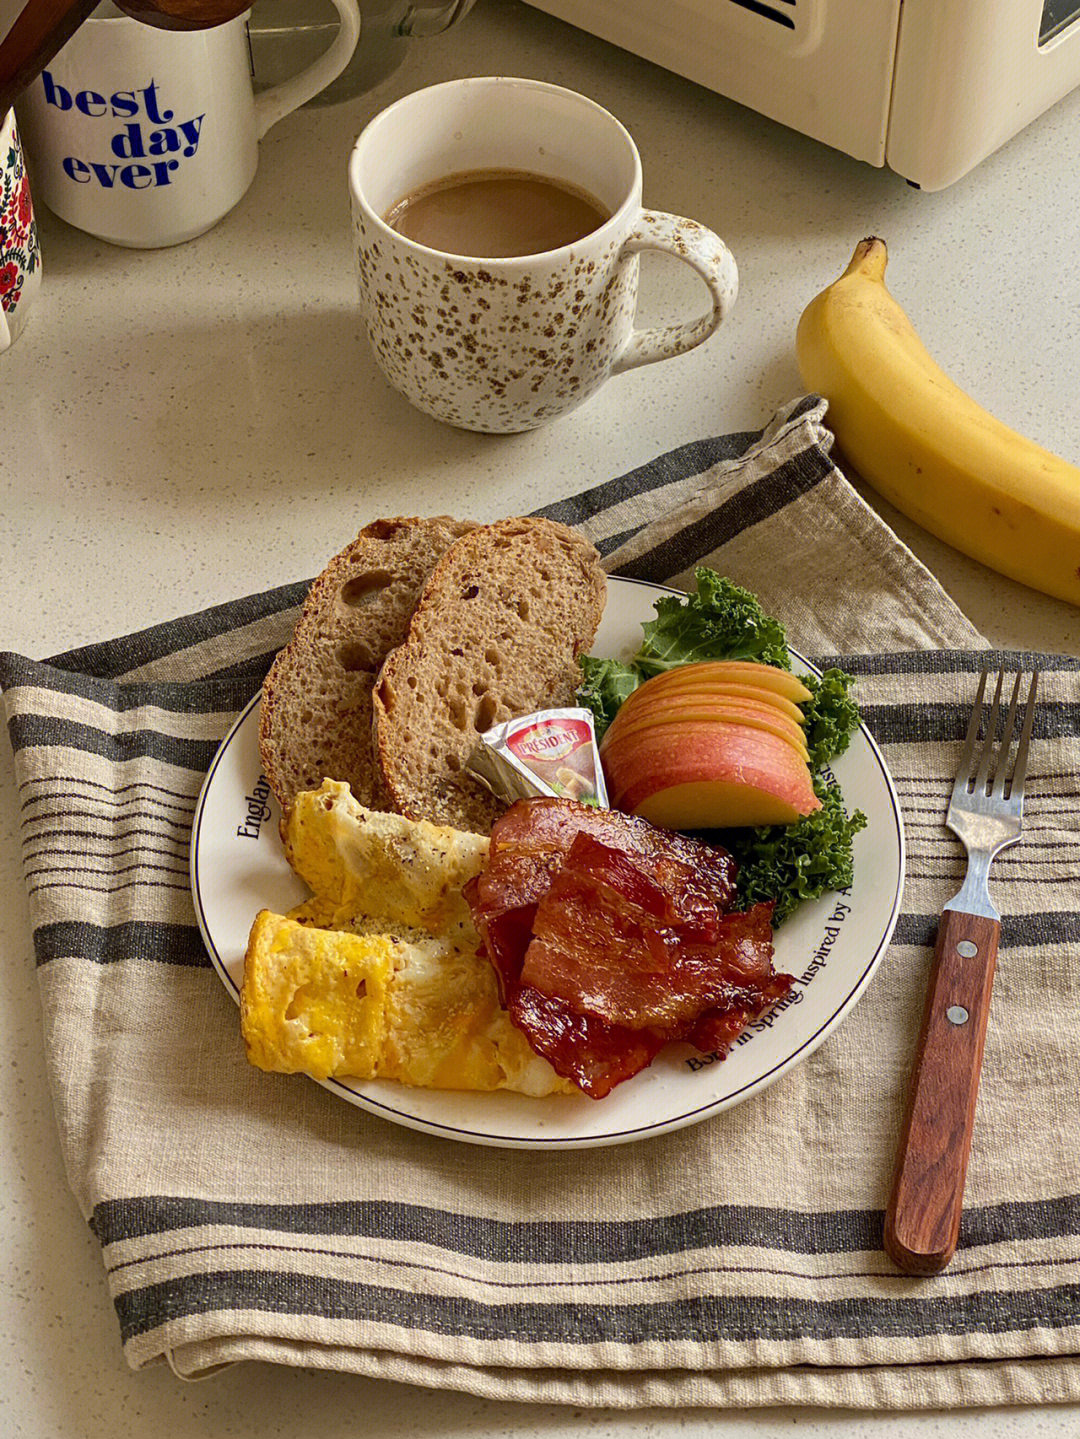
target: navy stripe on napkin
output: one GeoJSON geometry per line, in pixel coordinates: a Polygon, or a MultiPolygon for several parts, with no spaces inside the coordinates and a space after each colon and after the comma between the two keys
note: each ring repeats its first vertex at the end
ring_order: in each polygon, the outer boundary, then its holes
{"type": "MultiPolygon", "coordinates": [[[[867,1341],[886,1357],[893,1342],[1036,1331],[1049,1336],[1079,1323],[1080,1195],[969,1207],[955,1269],[967,1288],[938,1293],[900,1279],[880,1254],[882,1213],[873,1207],[797,1211],[794,1207],[717,1204],[627,1222],[502,1220],[395,1199],[295,1204],[240,1202],[200,1194],[197,1173],[171,1193],[115,1193],[93,1205],[91,1224],[102,1245],[125,1343],[154,1336],[158,1356],[186,1334],[243,1334],[246,1315],[315,1316],[345,1326],[400,1328],[403,1352],[420,1352],[424,1331],[492,1344],[633,1347],[671,1343],[867,1341]],[[751,1276],[739,1294],[724,1288],[724,1274],[751,1276]],[[685,1280],[698,1288],[674,1300],[672,1285],[685,1280]],[[781,1303],[768,1288],[781,1277],[789,1284],[781,1303]]],[[[41,662],[0,654],[0,686],[8,692],[9,732],[19,768],[18,799],[42,988],[82,973],[103,984],[128,970],[146,988],[167,983],[186,993],[216,984],[195,924],[186,871],[193,805],[221,734],[256,689],[308,588],[302,581],[41,662]],[[138,672],[174,660],[190,679],[163,684],[138,672]]],[[[1015,665],[1027,656],[928,651],[918,653],[829,656],[864,680],[873,698],[864,711],[911,817],[911,878],[945,876],[961,865],[959,848],[939,824],[944,795],[925,793],[910,753],[957,740],[967,724],[952,678],[1001,659],[1015,665]],[[895,699],[914,678],[921,704],[895,699]]],[[[661,540],[620,572],[661,583],[836,477],[826,449],[809,431],[795,451],[661,540]]],[[[596,533],[602,553],[612,554],[641,533],[628,514],[663,514],[665,492],[693,493],[715,467],[737,462],[768,430],[688,444],[641,468],[538,512],[596,533]]],[[[1073,849],[1035,827],[1030,844],[1046,846],[1036,862],[1062,867],[1061,908],[1010,916],[1000,942],[1010,964],[1075,944],[1080,928],[1073,849]]],[[[916,895],[906,897],[893,940],[897,950],[931,944],[938,919],[916,895]]],[[[1062,697],[1063,687],[1040,710],[1034,742],[1080,734],[1080,705],[1062,697]]],[[[1066,776],[1042,801],[1048,825],[1056,805],[1072,804],[1078,782],[1066,776]]],[[[820,420],[823,404],[809,396],[784,417],[820,420]]],[[[1046,669],[1064,680],[1080,662],[1040,656],[1046,669]]],[[[101,1183],[109,1181],[108,1135],[101,1138],[101,1183]]],[[[930,1364],[944,1352],[928,1342],[918,1353],[930,1364]]],[[[240,1099],[227,1122],[244,1122],[240,1099]]],[[[1018,883],[1003,864],[998,883],[1018,883]]]]}

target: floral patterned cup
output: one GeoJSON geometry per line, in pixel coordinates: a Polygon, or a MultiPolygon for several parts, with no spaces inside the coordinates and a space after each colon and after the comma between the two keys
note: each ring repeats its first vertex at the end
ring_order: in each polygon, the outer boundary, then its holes
{"type": "Polygon", "coordinates": [[[24,160],[13,110],[9,110],[0,125],[0,353],[11,346],[25,327],[33,297],[40,284],[41,262],[36,228],[24,160]]]}
{"type": "Polygon", "coordinates": [[[711,336],[737,297],[737,270],[730,252],[718,237],[695,220],[643,209],[641,159],[627,129],[603,107],[571,90],[529,79],[482,77],[450,81],[406,96],[372,119],[351,152],[349,179],[362,314],[377,362],[391,383],[420,409],[450,424],[487,433],[533,429],[577,406],[616,373],[684,353],[711,336]],[[538,254],[500,258],[454,255],[415,242],[389,226],[384,217],[405,195],[451,175],[495,170],[525,172],[562,181],[594,197],[609,215],[597,228],[572,244],[538,254]],[[710,304],[699,318],[646,330],[635,329],[639,252],[661,250],[688,264],[704,282],[710,304]]]}

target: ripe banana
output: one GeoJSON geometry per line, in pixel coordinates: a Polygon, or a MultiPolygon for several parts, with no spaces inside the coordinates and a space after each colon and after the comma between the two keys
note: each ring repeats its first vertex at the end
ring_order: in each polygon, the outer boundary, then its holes
{"type": "Polygon", "coordinates": [[[1045,593],[1080,606],[1080,468],[1036,445],[993,417],[953,383],[929,355],[907,317],[885,287],[886,245],[879,237],[861,240],[845,273],[811,301],[801,316],[795,344],[803,383],[828,399],[828,420],[841,449],[860,475],[896,508],[930,532],[997,571],[1045,593]]]}

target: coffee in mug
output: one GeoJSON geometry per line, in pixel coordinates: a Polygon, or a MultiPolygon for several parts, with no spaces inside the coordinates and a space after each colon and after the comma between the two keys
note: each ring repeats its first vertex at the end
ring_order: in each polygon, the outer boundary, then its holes
{"type": "Polygon", "coordinates": [[[409,94],[378,114],[361,133],[350,157],[349,178],[361,312],[376,361],[391,384],[427,414],[462,428],[494,433],[530,430],[573,409],[620,371],[682,354],[711,336],[727,314],[737,294],[737,266],[723,242],[700,222],[642,208],[641,158],[627,129],[603,107],[573,91],[531,79],[484,77],[454,80],[409,94]],[[691,266],[705,283],[709,307],[696,319],[650,329],[635,329],[639,252],[661,250],[691,266]]]}
{"type": "Polygon", "coordinates": [[[463,256],[504,257],[537,254],[574,243],[601,226],[611,214],[597,199],[575,185],[525,171],[477,170],[430,182],[402,198],[387,212],[386,221],[395,231],[429,248],[463,256]]]}

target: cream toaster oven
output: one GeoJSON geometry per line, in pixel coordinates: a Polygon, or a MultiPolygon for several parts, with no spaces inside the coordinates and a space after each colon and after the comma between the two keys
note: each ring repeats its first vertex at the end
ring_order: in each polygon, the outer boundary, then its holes
{"type": "Polygon", "coordinates": [[[915,185],[931,191],[949,186],[1080,83],[1080,0],[530,0],[537,7],[661,65],[859,159],[890,168],[915,185]]]}

